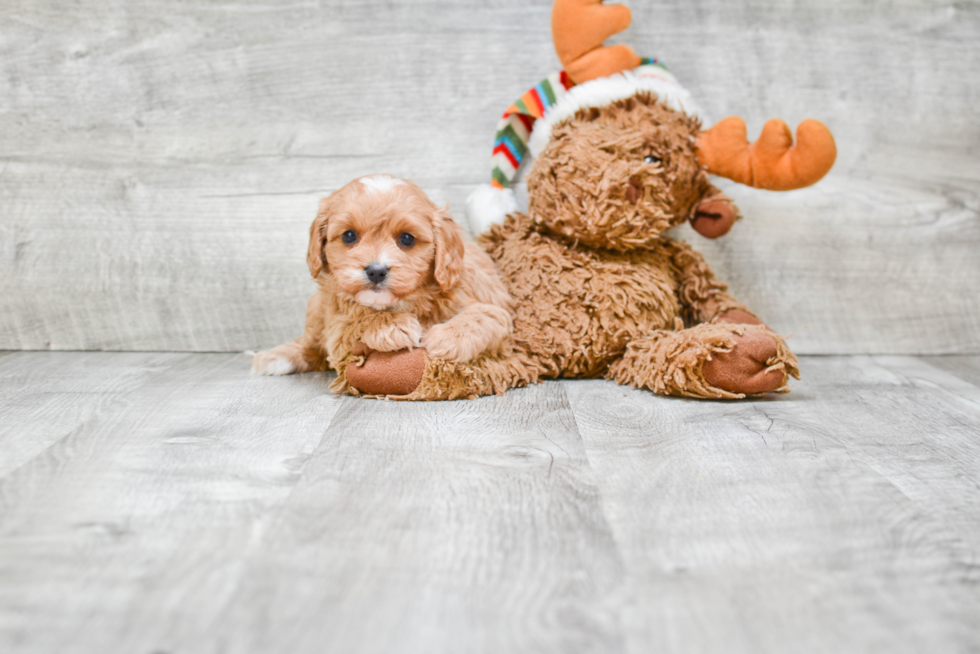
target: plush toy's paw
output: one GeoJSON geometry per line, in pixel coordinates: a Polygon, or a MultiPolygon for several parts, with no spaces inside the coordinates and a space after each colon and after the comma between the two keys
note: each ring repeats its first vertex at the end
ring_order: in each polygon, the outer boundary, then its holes
{"type": "Polygon", "coordinates": [[[405,318],[379,327],[363,335],[362,340],[369,349],[382,352],[393,352],[405,349],[415,348],[421,346],[422,327],[414,315],[407,314],[405,318]]]}
{"type": "Polygon", "coordinates": [[[376,351],[361,343],[357,343],[351,352],[356,356],[363,357],[363,364],[352,363],[346,367],[346,377],[351,386],[366,395],[407,395],[413,392],[420,384],[426,364],[425,353],[419,348],[401,350],[389,352],[376,351]]]}
{"type": "Polygon", "coordinates": [[[742,334],[732,334],[735,344],[730,352],[715,352],[709,361],[705,362],[703,368],[704,379],[711,385],[732,393],[755,394],[776,391],[784,385],[787,379],[787,372],[781,368],[769,370],[769,365],[778,357],[778,348],[776,340],[765,332],[754,329],[748,329],[742,334]]]}
{"type": "Polygon", "coordinates": [[[690,219],[693,228],[704,237],[714,239],[727,234],[737,219],[738,212],[729,199],[716,197],[704,200],[696,207],[690,219]]]}

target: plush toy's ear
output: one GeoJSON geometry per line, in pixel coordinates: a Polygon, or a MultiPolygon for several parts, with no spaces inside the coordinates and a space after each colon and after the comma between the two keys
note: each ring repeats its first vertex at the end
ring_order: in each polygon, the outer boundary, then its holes
{"type": "Polygon", "coordinates": [[[461,276],[465,251],[465,246],[462,229],[448,212],[448,206],[443,206],[433,213],[433,225],[435,246],[434,277],[443,292],[447,292],[457,284],[461,276]]]}
{"type": "Polygon", "coordinates": [[[330,198],[326,197],[320,200],[318,213],[310,228],[310,237],[307,261],[311,275],[315,279],[323,272],[330,272],[324,250],[326,242],[326,230],[330,212],[330,198]]]}

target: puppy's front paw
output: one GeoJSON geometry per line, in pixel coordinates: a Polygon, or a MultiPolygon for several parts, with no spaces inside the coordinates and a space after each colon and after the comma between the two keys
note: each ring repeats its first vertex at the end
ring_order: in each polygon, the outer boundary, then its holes
{"type": "Polygon", "coordinates": [[[474,358],[480,353],[473,347],[462,339],[455,328],[449,324],[443,323],[432,326],[423,336],[422,343],[431,358],[442,360],[464,363],[474,358]]]}
{"type": "Polygon", "coordinates": [[[253,354],[252,367],[253,372],[257,374],[275,376],[289,375],[297,371],[298,367],[292,359],[274,350],[269,350],[253,354]]]}
{"type": "Polygon", "coordinates": [[[362,342],[370,349],[382,352],[390,352],[418,347],[421,345],[422,328],[415,315],[407,314],[404,318],[381,326],[363,335],[362,342]]]}

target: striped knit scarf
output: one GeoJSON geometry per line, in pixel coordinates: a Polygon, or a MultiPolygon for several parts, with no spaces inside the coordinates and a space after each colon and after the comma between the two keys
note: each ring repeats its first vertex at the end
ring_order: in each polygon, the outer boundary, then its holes
{"type": "MultiPolygon", "coordinates": [[[[492,187],[499,189],[508,188],[513,182],[528,151],[528,142],[536,120],[543,117],[575,84],[565,72],[561,71],[550,76],[528,91],[506,109],[498,125],[492,156],[492,187]]],[[[674,80],[672,76],[664,65],[654,58],[643,58],[637,71],[649,67],[657,67],[657,76],[674,80]]]]}

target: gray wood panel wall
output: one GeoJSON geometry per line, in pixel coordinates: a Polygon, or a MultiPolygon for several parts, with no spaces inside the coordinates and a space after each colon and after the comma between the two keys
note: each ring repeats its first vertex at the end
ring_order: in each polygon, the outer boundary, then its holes
{"type": "MultiPolygon", "coordinates": [[[[304,261],[307,233],[318,197],[364,173],[387,172],[415,179],[462,220],[465,195],[488,178],[490,144],[498,115],[517,96],[558,67],[549,36],[550,0],[241,2],[0,0],[0,349],[137,349],[220,351],[270,346],[298,335],[310,284],[304,261]]],[[[682,228],[744,300],[792,341],[799,353],[980,353],[980,47],[980,2],[834,0],[733,2],[729,0],[633,1],[634,27],[619,37],[643,54],[662,57],[714,118],[740,113],[756,132],[768,117],[779,116],[793,124],[810,115],[826,121],[838,138],[840,154],[836,169],[819,186],[787,195],[727,186],[747,217],[728,238],[711,243],[682,228]]]]}

